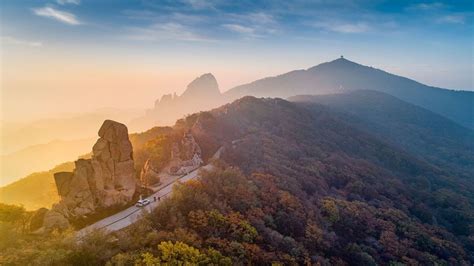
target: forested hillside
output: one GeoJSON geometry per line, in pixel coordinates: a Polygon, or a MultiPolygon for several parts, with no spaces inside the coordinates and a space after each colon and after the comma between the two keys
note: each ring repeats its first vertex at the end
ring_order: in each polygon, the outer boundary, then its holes
{"type": "MultiPolygon", "coordinates": [[[[287,264],[319,263],[323,265],[384,265],[400,263],[430,265],[441,264],[468,265],[474,263],[473,223],[473,184],[460,173],[447,171],[442,162],[434,166],[429,160],[423,160],[389,139],[355,127],[347,115],[318,104],[299,104],[277,99],[244,98],[211,111],[194,114],[177,122],[170,134],[190,130],[203,150],[206,159],[223,145],[222,160],[216,162],[214,170],[204,173],[200,179],[177,186],[172,196],[139,223],[113,234],[96,233],[78,243],[65,238],[61,241],[53,238],[39,246],[40,237],[32,238],[11,230],[5,236],[23,249],[7,248],[4,242],[4,261],[52,261],[59,264],[78,264],[85,263],[123,265],[144,265],[190,261],[200,264],[228,264],[239,262],[258,264],[282,263],[287,264]]],[[[154,142],[151,134],[147,143],[154,142]]]]}
{"type": "Polygon", "coordinates": [[[367,90],[362,90],[347,93],[324,95],[308,95],[291,97],[290,100],[303,104],[310,110],[314,108],[319,109],[320,104],[325,105],[340,115],[352,126],[383,139],[416,155],[421,159],[426,160],[445,169],[467,178],[474,178],[474,131],[426,109],[407,103],[385,93],[367,90]]]}
{"type": "Polygon", "coordinates": [[[22,205],[29,210],[34,210],[40,208],[49,208],[60,199],[54,183],[54,173],[64,171],[69,171],[73,169],[74,165],[71,161],[57,166],[48,171],[33,173],[9,185],[0,188],[0,202],[8,204],[22,205]]]}

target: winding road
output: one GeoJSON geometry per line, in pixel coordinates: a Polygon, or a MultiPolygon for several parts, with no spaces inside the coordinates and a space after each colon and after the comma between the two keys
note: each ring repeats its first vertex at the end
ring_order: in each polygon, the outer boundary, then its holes
{"type": "MultiPolygon", "coordinates": [[[[98,221],[78,231],[76,235],[80,240],[82,238],[93,230],[102,229],[110,232],[122,229],[134,223],[139,220],[144,212],[150,212],[160,204],[162,200],[170,196],[172,191],[173,186],[179,182],[185,182],[197,178],[201,169],[211,170],[214,166],[210,163],[197,169],[189,173],[176,179],[169,183],[164,185],[153,194],[146,198],[152,202],[148,206],[140,207],[132,206],[126,209],[108,217],[98,221]],[[160,200],[154,201],[154,197],[162,199],[160,200]]],[[[219,158],[223,148],[222,146],[213,156],[210,161],[219,158]]]]}

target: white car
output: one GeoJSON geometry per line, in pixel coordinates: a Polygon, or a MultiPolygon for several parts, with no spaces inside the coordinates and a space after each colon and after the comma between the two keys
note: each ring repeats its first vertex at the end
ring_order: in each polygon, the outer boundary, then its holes
{"type": "Polygon", "coordinates": [[[136,204],[134,205],[137,207],[143,207],[151,203],[151,201],[147,199],[141,199],[143,200],[138,200],[136,204]]]}

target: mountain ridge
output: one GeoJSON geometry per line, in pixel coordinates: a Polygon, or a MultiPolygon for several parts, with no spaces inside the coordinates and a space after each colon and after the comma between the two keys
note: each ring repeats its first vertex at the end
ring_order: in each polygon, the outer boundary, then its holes
{"type": "Polygon", "coordinates": [[[344,58],[340,58],[335,60],[317,65],[304,70],[291,71],[277,76],[260,79],[253,82],[237,86],[223,93],[227,99],[233,99],[248,95],[260,97],[277,97],[286,98],[292,96],[306,94],[326,94],[339,93],[354,90],[369,90],[382,91],[408,102],[428,109],[444,116],[466,127],[474,128],[474,91],[452,90],[425,85],[414,80],[389,73],[385,71],[350,61],[344,58]]]}
{"type": "Polygon", "coordinates": [[[220,96],[221,93],[216,79],[212,73],[205,73],[195,79],[188,85],[186,89],[179,97],[187,98],[188,97],[216,96],[220,96]]]}
{"type": "Polygon", "coordinates": [[[47,170],[65,161],[73,160],[88,152],[87,146],[93,145],[93,138],[83,138],[85,139],[67,140],[56,139],[43,144],[36,144],[8,154],[0,155],[0,160],[2,161],[2,165],[0,165],[0,172],[1,178],[0,187],[5,186],[17,180],[23,176],[36,172],[47,170]]]}
{"type": "Polygon", "coordinates": [[[212,73],[205,73],[195,79],[187,85],[186,89],[180,96],[175,93],[162,95],[161,98],[156,100],[152,109],[147,110],[146,114],[131,121],[131,126],[141,128],[144,130],[158,125],[163,126],[168,126],[173,124],[176,120],[181,118],[186,115],[196,112],[210,109],[218,106],[223,103],[223,98],[216,80],[212,73]]]}
{"type": "Polygon", "coordinates": [[[359,90],[342,94],[294,96],[289,98],[290,101],[307,104],[310,109],[312,104],[321,104],[326,106],[346,117],[346,121],[351,121],[352,125],[404,149],[417,156],[434,164],[443,164],[445,168],[450,167],[450,171],[456,172],[468,178],[474,176],[474,131],[436,113],[421,107],[403,101],[391,95],[382,92],[367,90],[359,90]]]}

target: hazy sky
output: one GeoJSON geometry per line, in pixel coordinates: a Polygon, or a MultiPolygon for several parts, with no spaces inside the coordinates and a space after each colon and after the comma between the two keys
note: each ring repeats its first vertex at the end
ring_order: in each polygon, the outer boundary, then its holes
{"type": "Polygon", "coordinates": [[[191,80],[203,73],[211,72],[216,76],[222,91],[246,82],[296,69],[307,68],[343,55],[350,60],[411,78],[430,85],[455,89],[473,89],[473,25],[474,9],[472,0],[462,1],[337,1],[332,0],[306,1],[234,1],[174,0],[170,1],[62,0],[39,1],[3,0],[1,4],[1,99],[3,120],[30,119],[60,113],[87,111],[102,107],[149,108],[161,94],[175,91],[180,93],[191,80]]]}

